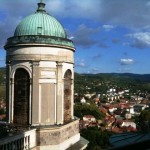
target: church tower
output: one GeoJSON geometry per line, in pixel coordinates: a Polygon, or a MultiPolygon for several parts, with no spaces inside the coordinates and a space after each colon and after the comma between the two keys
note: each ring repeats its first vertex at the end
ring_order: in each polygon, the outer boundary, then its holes
{"type": "Polygon", "coordinates": [[[36,128],[36,138],[37,146],[40,146],[41,150],[49,148],[50,149],[62,150],[67,148],[79,141],[80,141],[79,126],[79,121],[73,117],[73,107],[74,103],[73,99],[74,95],[74,56],[75,48],[72,41],[68,39],[65,31],[62,25],[52,16],[47,13],[45,9],[45,4],[42,0],[38,5],[37,11],[35,13],[28,16],[23,19],[16,28],[13,37],[9,37],[5,46],[6,52],[7,78],[6,88],[7,86],[7,118],[9,123],[21,128],[36,128]]]}

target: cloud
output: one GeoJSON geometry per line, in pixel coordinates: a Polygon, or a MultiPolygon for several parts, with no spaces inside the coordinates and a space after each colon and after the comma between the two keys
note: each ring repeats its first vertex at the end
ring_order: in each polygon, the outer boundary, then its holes
{"type": "Polygon", "coordinates": [[[97,45],[99,47],[104,48],[108,48],[108,45],[104,42],[106,42],[106,38],[105,40],[101,39],[103,40],[97,38],[97,36],[99,36],[101,29],[99,26],[95,27],[88,27],[88,26],[84,24],[80,24],[75,31],[71,33],[71,31],[67,30],[66,30],[69,36],[69,38],[72,38],[75,44],[75,45],[80,46],[84,48],[89,48],[93,46],[93,45],[97,45]]]}
{"type": "Polygon", "coordinates": [[[93,68],[91,69],[90,69],[86,72],[88,73],[95,74],[100,73],[100,70],[102,69],[98,68],[93,68]]]}
{"type": "Polygon", "coordinates": [[[77,67],[85,67],[85,63],[83,62],[81,62],[75,65],[77,67]]]}
{"type": "Polygon", "coordinates": [[[82,68],[86,68],[87,67],[85,63],[85,61],[86,60],[77,58],[75,61],[75,67],[82,68]]]}
{"type": "Polygon", "coordinates": [[[0,32],[1,38],[0,43],[0,47],[3,47],[5,45],[7,38],[13,36],[15,29],[18,24],[25,16],[35,12],[36,8],[37,8],[36,4],[36,0],[30,1],[29,0],[25,1],[21,1],[17,0],[11,1],[7,0],[3,1],[1,0],[0,11],[0,32]]]}
{"type": "Polygon", "coordinates": [[[134,60],[132,59],[120,59],[121,66],[122,65],[130,65],[134,64],[134,60]]]}
{"type": "Polygon", "coordinates": [[[133,40],[131,44],[130,45],[137,48],[141,48],[139,49],[150,47],[150,32],[138,32],[140,33],[136,33],[125,35],[128,37],[132,38],[133,40]]]}
{"type": "Polygon", "coordinates": [[[109,31],[115,28],[115,26],[111,25],[103,25],[102,27],[105,31],[109,31]]]}
{"type": "Polygon", "coordinates": [[[73,34],[74,39],[74,43],[78,45],[79,46],[85,47],[89,47],[93,46],[93,45],[98,43],[98,40],[93,39],[92,35],[93,37],[95,34],[99,34],[100,30],[100,29],[99,27],[95,28],[91,28],[86,26],[87,25],[82,24],[78,26],[78,28],[73,34]]]}
{"type": "Polygon", "coordinates": [[[114,38],[113,40],[112,38],[112,43],[116,44],[120,42],[120,40],[116,38],[114,38]]]}
{"type": "Polygon", "coordinates": [[[99,41],[98,46],[101,48],[108,48],[109,46],[103,41],[99,41]]]}
{"type": "Polygon", "coordinates": [[[125,73],[130,72],[131,73],[132,72],[132,68],[126,67],[122,68],[119,68],[118,71],[122,73],[125,73]]]}
{"type": "Polygon", "coordinates": [[[79,18],[89,19],[93,21],[100,21],[106,24],[111,24],[125,26],[131,28],[136,28],[140,29],[143,28],[150,27],[149,23],[150,21],[150,4],[148,0],[97,0],[86,0],[70,0],[72,1],[64,0],[51,0],[47,5],[50,12],[51,12],[58,16],[69,18],[79,18]]]}
{"type": "Polygon", "coordinates": [[[126,52],[123,53],[124,56],[128,56],[128,53],[126,52]]]}
{"type": "Polygon", "coordinates": [[[94,60],[98,60],[101,59],[102,55],[99,53],[95,55],[91,58],[94,60]]]}
{"type": "Polygon", "coordinates": [[[99,16],[99,19],[104,22],[108,22],[112,24],[118,25],[125,26],[129,28],[140,29],[148,27],[150,27],[149,23],[150,21],[150,7],[147,0],[110,0],[102,0],[101,7],[101,12],[99,16]]]}
{"type": "Polygon", "coordinates": [[[0,58],[0,61],[4,61],[5,63],[5,59],[4,58],[0,58]]]}
{"type": "Polygon", "coordinates": [[[97,15],[99,10],[101,4],[101,0],[94,0],[94,2],[91,0],[70,0],[72,1],[64,0],[53,0],[49,1],[47,0],[47,6],[48,10],[54,14],[54,15],[68,18],[69,17],[73,18],[77,18],[81,17],[79,18],[92,19],[92,20],[96,17],[97,19],[99,15],[97,15]]]}
{"type": "Polygon", "coordinates": [[[75,37],[72,36],[68,37],[70,40],[73,40],[74,38],[75,37]]]}

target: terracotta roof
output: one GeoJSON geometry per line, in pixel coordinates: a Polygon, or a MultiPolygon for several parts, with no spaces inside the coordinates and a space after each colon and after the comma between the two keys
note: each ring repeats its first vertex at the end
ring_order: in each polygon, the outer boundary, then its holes
{"type": "Polygon", "coordinates": [[[82,117],[87,118],[96,118],[94,116],[90,115],[85,115],[82,117]]]}
{"type": "Polygon", "coordinates": [[[101,106],[99,108],[105,115],[108,111],[108,110],[101,106]]]}

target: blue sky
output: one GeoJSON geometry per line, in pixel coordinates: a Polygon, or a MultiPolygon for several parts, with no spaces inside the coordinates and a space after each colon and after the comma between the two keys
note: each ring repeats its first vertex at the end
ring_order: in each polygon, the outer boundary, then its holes
{"type": "MultiPolygon", "coordinates": [[[[121,73],[130,72],[128,73],[146,74],[150,74],[150,63],[149,59],[150,55],[150,0],[45,0],[46,6],[46,11],[50,14],[58,19],[61,23],[68,34],[68,38],[72,39],[74,43],[76,48],[75,55],[75,72],[82,73],[110,73],[114,72],[121,73]]],[[[0,67],[5,66],[5,51],[3,47],[8,37],[13,36],[14,31],[19,22],[26,16],[31,14],[35,12],[37,8],[37,4],[40,0],[25,0],[27,1],[19,0],[0,0],[0,67]]]]}

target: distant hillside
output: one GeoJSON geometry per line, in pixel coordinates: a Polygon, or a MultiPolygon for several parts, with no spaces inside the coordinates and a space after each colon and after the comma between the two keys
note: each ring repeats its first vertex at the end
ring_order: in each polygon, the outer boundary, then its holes
{"type": "Polygon", "coordinates": [[[110,88],[117,87],[118,91],[120,89],[130,89],[131,92],[134,93],[138,92],[139,90],[144,93],[145,92],[146,92],[150,93],[150,74],[146,74],[142,75],[140,74],[122,73],[108,73],[90,74],[81,74],[75,73],[75,88],[74,88],[76,93],[85,93],[89,92],[90,93],[94,92],[99,93],[106,93],[106,91],[110,88]]]}
{"type": "Polygon", "coordinates": [[[128,78],[136,79],[146,81],[150,81],[150,74],[139,74],[125,73],[121,73],[123,74],[117,73],[113,73],[112,76],[116,76],[128,78]]]}
{"type": "Polygon", "coordinates": [[[120,77],[128,79],[132,79],[144,81],[150,82],[150,74],[139,74],[125,73],[106,73],[92,74],[81,74],[75,73],[76,76],[89,76],[94,77],[109,78],[120,78],[120,77]]]}

